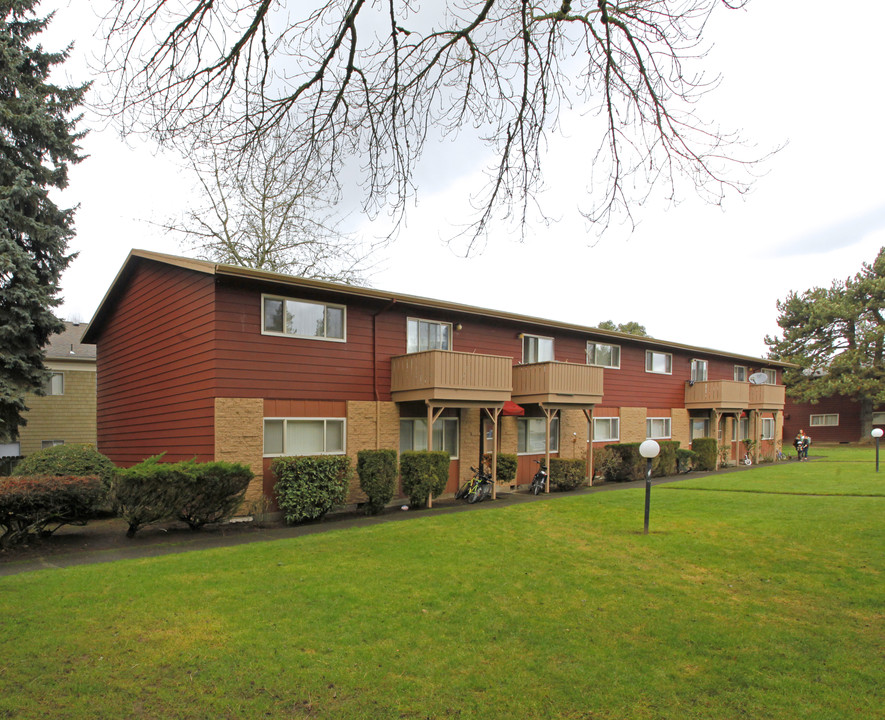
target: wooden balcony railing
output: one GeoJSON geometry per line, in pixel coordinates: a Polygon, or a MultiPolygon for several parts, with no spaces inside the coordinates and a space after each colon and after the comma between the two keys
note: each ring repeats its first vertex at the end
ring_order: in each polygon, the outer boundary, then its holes
{"type": "Polygon", "coordinates": [[[510,400],[512,358],[438,350],[430,350],[391,358],[391,396],[396,403],[416,400],[485,402],[496,403],[510,400]]]}
{"type": "Polygon", "coordinates": [[[565,405],[594,405],[601,402],[603,393],[603,371],[601,367],[577,364],[556,362],[544,362],[513,367],[513,393],[512,400],[517,403],[541,403],[565,405]]]}
{"type": "Polygon", "coordinates": [[[714,380],[686,384],[685,391],[685,408],[690,409],[706,409],[725,410],[748,409],[750,388],[749,383],[729,380],[714,380]]]}
{"type": "Polygon", "coordinates": [[[785,405],[785,386],[781,385],[772,385],[765,384],[761,385],[750,385],[749,394],[749,408],[755,410],[783,410],[785,405]]]}

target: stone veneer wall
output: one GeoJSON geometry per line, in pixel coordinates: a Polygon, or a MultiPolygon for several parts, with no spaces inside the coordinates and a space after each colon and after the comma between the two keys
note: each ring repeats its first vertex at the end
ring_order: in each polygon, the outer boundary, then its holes
{"type": "Polygon", "coordinates": [[[259,500],[263,494],[263,430],[264,400],[260,398],[215,398],[215,448],[214,459],[218,461],[235,462],[244,464],[250,467],[255,475],[247,490],[245,499],[246,503],[259,500]]]}
{"type": "Polygon", "coordinates": [[[688,410],[683,408],[673,408],[671,411],[671,439],[680,443],[680,448],[688,448],[690,441],[690,420],[688,410]]]}
{"type": "Polygon", "coordinates": [[[566,459],[577,459],[586,457],[586,453],[588,437],[588,422],[583,410],[578,409],[560,410],[560,448],[559,457],[566,459]]]}
{"type": "Polygon", "coordinates": [[[646,426],[647,410],[643,407],[638,408],[628,407],[622,407],[620,410],[620,443],[642,443],[646,438],[646,426]]]}
{"type": "Polygon", "coordinates": [[[485,412],[478,408],[462,408],[460,412],[459,429],[459,485],[464,483],[472,477],[471,466],[478,462],[480,454],[480,426],[481,414],[485,412]]]}

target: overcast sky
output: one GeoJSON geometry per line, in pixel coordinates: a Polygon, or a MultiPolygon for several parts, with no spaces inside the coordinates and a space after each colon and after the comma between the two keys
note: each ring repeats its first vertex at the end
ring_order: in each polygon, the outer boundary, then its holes
{"type": "MultiPolygon", "coordinates": [[[[800,291],[853,275],[885,245],[885,132],[883,128],[883,52],[879,32],[885,24],[885,3],[870,0],[852,5],[850,19],[830,5],[813,8],[802,0],[752,1],[745,11],[715,13],[707,35],[715,41],[708,67],[723,74],[722,86],[705,99],[698,112],[753,141],[761,152],[785,144],[765,165],[750,195],[728,197],[723,208],[706,206],[688,191],[676,208],[657,198],[635,213],[639,226],[630,234],[620,225],[598,238],[572,210],[585,190],[583,176],[575,178],[575,165],[589,160],[577,118],[565,118],[566,138],[552,141],[545,178],[550,192],[542,201],[561,222],[532,228],[525,244],[516,243],[507,229],[493,235],[483,253],[465,260],[444,243],[466,219],[463,212],[480,165],[453,146],[433,155],[451,160],[423,169],[419,200],[396,244],[390,247],[370,283],[376,288],[582,324],[637,321],[657,338],[751,355],[765,355],[764,335],[778,332],[776,302],[792,290],[800,291]]],[[[72,247],[79,255],[63,278],[63,316],[89,321],[132,247],[184,255],[175,241],[151,224],[182,212],[193,193],[193,184],[174,158],[158,155],[150,142],[121,139],[87,120],[92,130],[83,147],[91,157],[72,169],[62,205],[80,204],[72,247]]],[[[95,22],[81,1],[57,0],[41,8],[59,7],[57,18],[43,42],[52,49],[74,38],[76,55],[65,69],[74,81],[89,79],[80,55],[94,49],[95,22]]],[[[377,227],[352,216],[351,225],[366,236],[378,231],[377,227]]]]}

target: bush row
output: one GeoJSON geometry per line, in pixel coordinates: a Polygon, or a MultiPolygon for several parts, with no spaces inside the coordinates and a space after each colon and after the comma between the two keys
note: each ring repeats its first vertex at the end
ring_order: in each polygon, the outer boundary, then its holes
{"type": "Polygon", "coordinates": [[[0,546],[4,547],[23,542],[30,536],[46,536],[66,524],[84,524],[104,496],[101,479],[96,476],[53,476],[14,476],[0,479],[0,546]]]}

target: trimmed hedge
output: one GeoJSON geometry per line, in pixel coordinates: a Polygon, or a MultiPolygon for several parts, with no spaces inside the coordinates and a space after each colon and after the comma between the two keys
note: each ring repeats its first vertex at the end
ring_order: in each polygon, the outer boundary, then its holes
{"type": "Polygon", "coordinates": [[[90,444],[64,444],[43,449],[20,460],[14,469],[15,476],[99,476],[106,492],[109,489],[117,469],[113,462],[90,444]]]}
{"type": "Polygon", "coordinates": [[[222,462],[199,463],[193,460],[174,463],[162,463],[162,455],[157,455],[127,469],[119,470],[112,484],[110,498],[116,513],[128,523],[127,537],[132,537],[145,525],[176,519],[184,522],[195,531],[206,524],[220,522],[232,516],[241,504],[249,483],[254,476],[250,468],[241,464],[222,462]]]}
{"type": "Polygon", "coordinates": [[[691,469],[695,469],[698,457],[698,453],[689,449],[679,448],[676,450],[677,472],[684,471],[691,469]]]}
{"type": "MultiPolygon", "coordinates": [[[[605,449],[611,452],[611,459],[607,461],[605,471],[607,480],[626,481],[644,480],[648,461],[639,454],[640,443],[625,443],[620,444],[605,445],[605,449]]],[[[660,477],[673,475],[677,472],[676,455],[680,442],[663,440],[657,441],[660,447],[660,454],[652,461],[652,477],[660,477]]]]}
{"type": "Polygon", "coordinates": [[[277,478],[274,488],[278,505],[288,524],[321,518],[335,506],[344,504],[352,474],[351,459],[345,455],[325,455],[278,458],[272,462],[272,471],[277,478]]]}
{"type": "Polygon", "coordinates": [[[448,479],[450,463],[450,458],[447,452],[441,451],[407,451],[400,454],[400,468],[403,492],[409,497],[410,505],[414,507],[419,507],[426,504],[430,495],[437,496],[444,492],[448,479]]]}
{"type": "Polygon", "coordinates": [[[702,471],[710,471],[715,470],[718,453],[718,444],[716,438],[697,438],[692,441],[692,449],[697,455],[697,459],[694,465],[694,469],[702,471]]]}
{"type": "Polygon", "coordinates": [[[583,485],[586,480],[586,461],[583,459],[565,459],[552,457],[550,460],[550,482],[556,485],[557,491],[568,491],[573,490],[583,485]]]}
{"type": "Polygon", "coordinates": [[[0,479],[0,546],[5,547],[21,542],[33,535],[49,535],[64,524],[84,524],[104,495],[101,479],[97,476],[51,476],[16,476],[0,479]],[[57,525],[51,530],[47,529],[50,524],[57,525]]]}
{"type": "Polygon", "coordinates": [[[381,449],[377,450],[362,450],[357,453],[357,470],[360,486],[368,499],[365,505],[366,513],[372,515],[380,513],[391,500],[394,494],[398,471],[396,450],[381,449]]]}
{"type": "MultiPolygon", "coordinates": [[[[518,458],[516,454],[498,453],[496,459],[496,468],[497,482],[511,484],[516,478],[518,463],[518,458]]],[[[484,462],[491,472],[491,454],[487,453],[483,457],[484,462]]]]}

